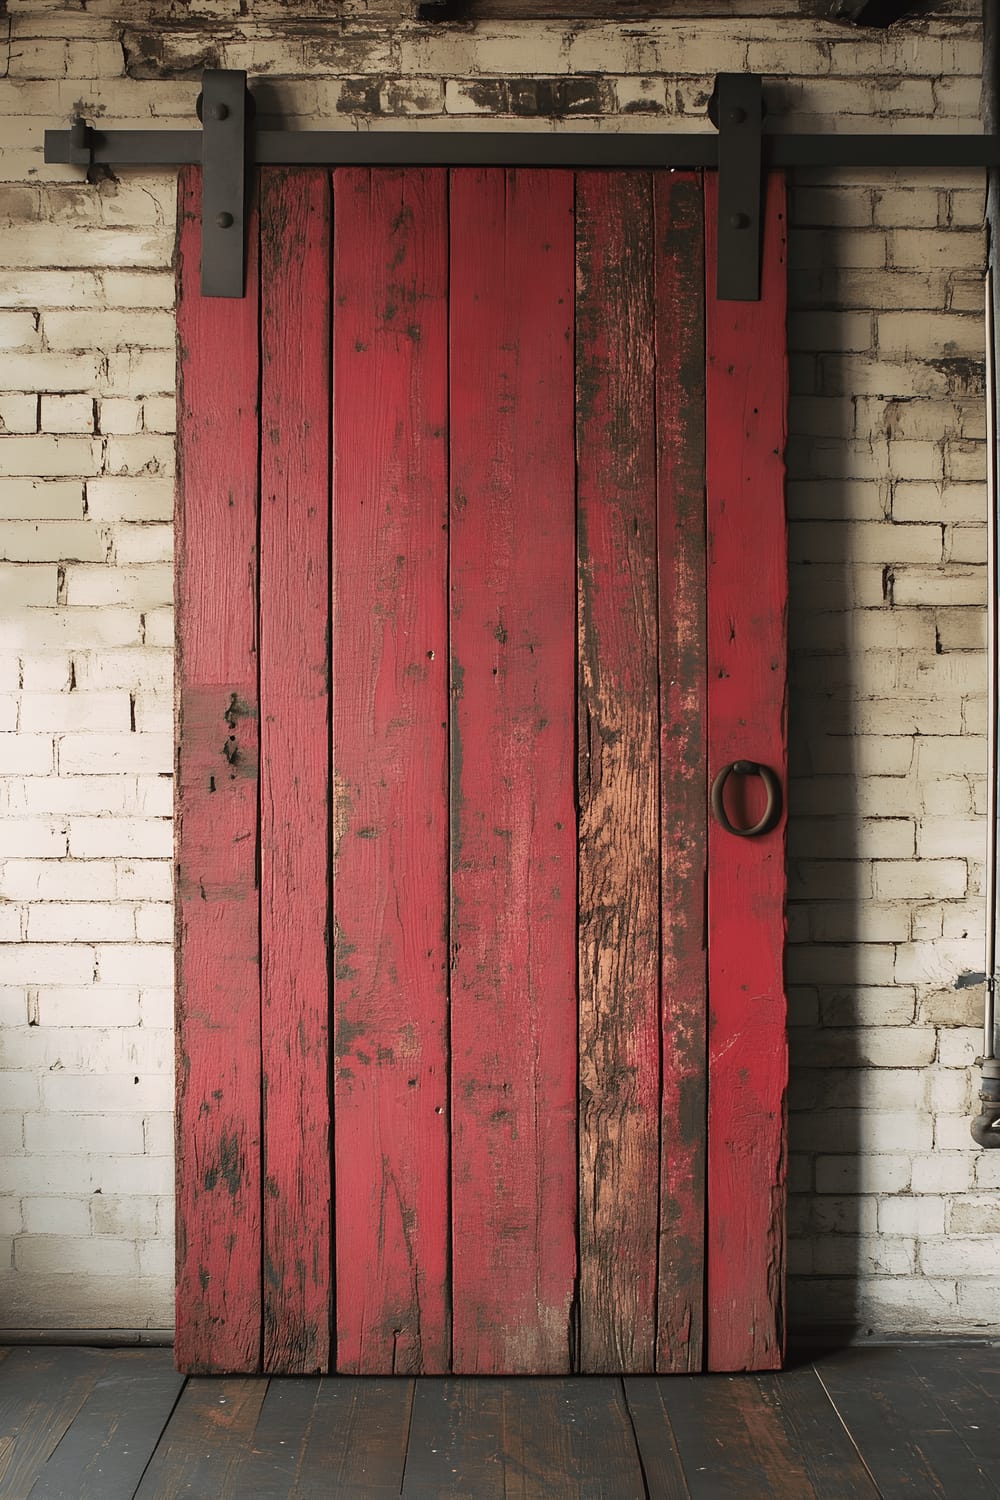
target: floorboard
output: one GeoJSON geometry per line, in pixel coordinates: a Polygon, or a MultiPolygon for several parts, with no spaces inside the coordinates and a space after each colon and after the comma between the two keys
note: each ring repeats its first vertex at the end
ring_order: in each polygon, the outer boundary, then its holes
{"type": "Polygon", "coordinates": [[[624,1380],[624,1391],[643,1467],[649,1494],[659,1500],[689,1500],[691,1495],[670,1417],[665,1404],[663,1387],[671,1382],[654,1377],[629,1377],[624,1380]]]}
{"type": "Polygon", "coordinates": [[[30,1489],[29,1500],[132,1500],[146,1467],[165,1428],[184,1385],[184,1377],[175,1372],[171,1350],[116,1350],[30,1489]]]}
{"type": "Polygon", "coordinates": [[[620,1378],[579,1377],[571,1379],[524,1380],[504,1383],[502,1445],[505,1483],[504,1496],[515,1500],[544,1500],[557,1493],[585,1500],[643,1500],[647,1493],[639,1454],[620,1378]]]}
{"type": "Polygon", "coordinates": [[[574,1500],[644,1500],[647,1493],[621,1381],[617,1378],[577,1377],[532,1379],[457,1378],[418,1382],[403,1490],[404,1500],[494,1500],[547,1500],[554,1495],[574,1500]]]}
{"type": "Polygon", "coordinates": [[[136,1500],[234,1500],[250,1500],[237,1486],[237,1478],[247,1445],[252,1443],[268,1383],[267,1377],[195,1377],[188,1380],[169,1423],[136,1492],[136,1500]]]}
{"type": "Polygon", "coordinates": [[[651,1493],[669,1500],[713,1500],[719,1496],[790,1500],[878,1500],[878,1493],[813,1369],[807,1368],[773,1376],[747,1376],[684,1380],[673,1378],[627,1379],[626,1388],[651,1493]]]}
{"type": "MultiPolygon", "coordinates": [[[[998,1500],[1000,1487],[981,1464],[967,1438],[975,1435],[960,1430],[926,1381],[921,1378],[908,1351],[899,1348],[846,1350],[820,1361],[820,1377],[871,1474],[883,1500],[957,1500],[998,1500]]],[[[995,1425],[999,1405],[994,1397],[992,1418],[995,1425]]],[[[932,1352],[940,1357],[943,1351],[936,1347],[932,1352]]]]}
{"type": "Polygon", "coordinates": [[[176,1374],[166,1349],[0,1348],[0,1495],[3,1500],[460,1500],[1000,1500],[1000,1347],[912,1345],[842,1350],[776,1375],[529,1378],[220,1377],[187,1379],[176,1374]]]}
{"type": "Polygon", "coordinates": [[[103,1374],[112,1366],[116,1352],[85,1348],[27,1347],[12,1349],[0,1368],[0,1494],[7,1500],[26,1500],[33,1484],[103,1374]]]}
{"type": "Polygon", "coordinates": [[[907,1350],[905,1357],[981,1466],[993,1474],[1000,1474],[1000,1411],[1000,1349],[947,1348],[936,1347],[907,1350]]]}
{"type": "Polygon", "coordinates": [[[291,1492],[288,1500],[328,1500],[337,1497],[377,1500],[401,1494],[415,1382],[407,1378],[349,1377],[327,1377],[321,1382],[312,1428],[298,1488],[291,1492]]]}
{"type": "Polygon", "coordinates": [[[778,1456],[782,1441],[772,1414],[764,1405],[758,1388],[741,1377],[709,1376],[694,1379],[658,1378],[656,1383],[676,1441],[691,1500],[716,1500],[723,1495],[741,1500],[812,1500],[813,1492],[804,1475],[800,1457],[791,1451],[783,1455],[788,1461],[781,1466],[778,1456]],[[780,1488],[775,1486],[776,1470],[780,1471],[780,1488]]]}
{"type": "Polygon", "coordinates": [[[503,1381],[495,1378],[457,1378],[425,1379],[416,1384],[402,1493],[404,1500],[430,1500],[430,1496],[450,1500],[505,1500],[501,1447],[503,1381]]]}
{"type": "Polygon", "coordinates": [[[319,1378],[281,1378],[271,1377],[262,1401],[252,1439],[238,1456],[234,1467],[232,1485],[235,1494],[259,1500],[287,1500],[300,1491],[321,1383],[319,1378]]]}
{"type": "MultiPolygon", "coordinates": [[[[771,1452],[771,1479],[777,1493],[781,1493],[781,1453],[784,1446],[800,1457],[804,1478],[811,1487],[803,1491],[819,1500],[877,1500],[878,1492],[867,1469],[813,1368],[804,1368],[773,1376],[752,1377],[773,1422],[783,1433],[783,1440],[771,1452]]],[[[748,1427],[759,1439],[762,1453],[765,1449],[767,1423],[748,1422],[748,1427]]]]}

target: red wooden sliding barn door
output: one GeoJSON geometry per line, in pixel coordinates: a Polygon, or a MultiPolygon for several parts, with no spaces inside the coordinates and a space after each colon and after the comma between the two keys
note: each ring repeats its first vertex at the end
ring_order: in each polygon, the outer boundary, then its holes
{"type": "Polygon", "coordinates": [[[185,1370],[392,1373],[654,1372],[775,1367],[781,1360],[784,1211],[783,821],[746,838],[709,819],[710,788],[734,761],[718,812],[737,831],[758,819],[766,766],[784,780],[784,229],[780,178],[769,181],[760,302],[719,302],[714,295],[714,179],[697,173],[383,169],[264,171],[252,221],[246,298],[204,301],[198,290],[200,183],[193,169],[182,177],[179,288],[181,407],[178,501],[178,1365],[185,1370]]]}

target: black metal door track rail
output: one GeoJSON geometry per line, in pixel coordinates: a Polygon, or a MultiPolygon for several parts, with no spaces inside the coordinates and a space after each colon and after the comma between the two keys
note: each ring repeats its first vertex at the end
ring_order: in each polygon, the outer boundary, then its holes
{"type": "Polygon", "coordinates": [[[764,174],[770,168],[819,167],[884,167],[987,168],[1000,166],[1000,134],[780,134],[767,131],[762,79],[756,74],[719,74],[708,112],[718,133],[552,133],[392,131],[280,131],[256,129],[246,73],[239,70],[206,70],[200,102],[201,130],[101,130],[77,118],[69,130],[46,130],[43,156],[47,163],[120,166],[203,165],[203,235],[202,290],[206,296],[241,297],[244,286],[246,205],[255,165],[387,165],[618,168],[717,168],[719,176],[718,296],[730,300],[755,300],[759,297],[761,209],[764,174]]]}

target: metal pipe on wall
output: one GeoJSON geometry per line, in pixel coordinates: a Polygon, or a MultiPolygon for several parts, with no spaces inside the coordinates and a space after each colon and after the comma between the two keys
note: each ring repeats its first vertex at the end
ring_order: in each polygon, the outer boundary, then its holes
{"type": "MultiPolygon", "coordinates": [[[[997,339],[1000,321],[1000,169],[990,165],[987,176],[986,377],[987,405],[988,587],[988,743],[985,994],[983,1055],[981,1061],[980,1113],[971,1123],[971,1134],[980,1147],[1000,1149],[1000,1065],[997,1031],[997,942],[1000,913],[998,909],[998,777],[1000,773],[1000,638],[998,634],[998,591],[998,538],[1000,490],[997,480],[999,393],[997,375],[997,339]]],[[[982,108],[984,132],[993,132],[1000,121],[1000,0],[983,0],[983,75],[982,108]]]]}
{"type": "Polygon", "coordinates": [[[985,288],[987,439],[987,564],[988,568],[987,635],[988,700],[987,707],[987,851],[985,875],[986,919],[985,998],[983,1061],[995,1058],[997,935],[997,852],[998,699],[997,512],[996,457],[997,419],[995,277],[991,263],[987,269],[985,288]]]}

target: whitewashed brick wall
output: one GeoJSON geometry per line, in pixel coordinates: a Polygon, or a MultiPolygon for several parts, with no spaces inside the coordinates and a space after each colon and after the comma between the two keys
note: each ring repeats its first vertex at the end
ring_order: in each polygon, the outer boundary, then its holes
{"type": "MultiPolygon", "coordinates": [[[[413,128],[553,128],[690,129],[701,123],[713,73],[749,67],[767,74],[782,129],[978,130],[980,47],[977,0],[941,5],[921,22],[871,34],[811,18],[792,3],[678,4],[667,19],[615,25],[490,21],[474,28],[421,26],[348,1],[339,19],[289,22],[280,0],[188,5],[172,30],[170,4],[10,0],[0,104],[0,1143],[5,1156],[0,1204],[0,1327],[167,1328],[172,1318],[170,853],[174,174],[126,171],[85,186],[78,169],[42,165],[42,132],[78,110],[108,125],[172,126],[191,119],[202,66],[247,67],[258,81],[259,109],[294,127],[413,128]]],[[[977,1153],[967,1132],[983,993],[954,983],[983,964],[985,814],[985,533],[981,174],[798,173],[792,199],[790,504],[793,606],[791,903],[793,1316],[800,1322],[850,1321],[872,1330],[977,1328],[995,1322],[1000,1278],[1000,1154],[977,1153]]]]}

